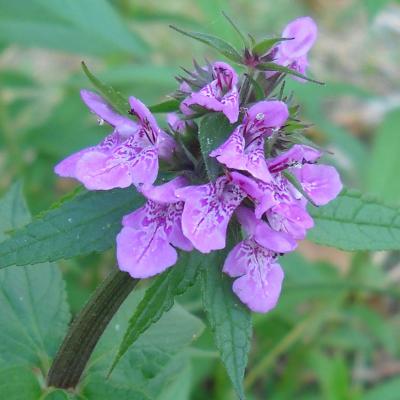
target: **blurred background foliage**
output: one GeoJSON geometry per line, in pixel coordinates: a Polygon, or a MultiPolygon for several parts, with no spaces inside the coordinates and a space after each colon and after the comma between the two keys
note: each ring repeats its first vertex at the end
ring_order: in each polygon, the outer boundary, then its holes
{"type": "MultiPolygon", "coordinates": [[[[74,151],[99,141],[106,132],[80,101],[79,88],[91,87],[80,68],[80,61],[84,60],[98,77],[117,88],[125,95],[133,94],[148,104],[160,101],[177,86],[174,77],[182,66],[190,69],[192,59],[215,58],[213,51],[169,29],[169,24],[219,35],[238,45],[238,38],[220,14],[222,9],[244,29],[259,38],[268,35],[279,35],[286,22],[300,15],[313,15],[320,28],[319,39],[311,55],[311,75],[327,83],[324,87],[287,80],[302,107],[303,119],[313,124],[308,133],[311,138],[334,153],[336,162],[346,184],[376,195],[392,203],[400,203],[398,176],[400,168],[400,68],[400,2],[385,0],[170,0],[166,2],[151,0],[0,0],[0,194],[5,192],[12,182],[22,178],[26,197],[33,214],[37,214],[76,186],[74,182],[56,178],[52,169],[57,161],[74,151]]],[[[286,278],[281,301],[275,310],[267,315],[254,315],[255,333],[246,380],[249,399],[399,400],[400,396],[400,324],[399,309],[400,253],[350,254],[304,242],[298,254],[282,257],[286,278]]],[[[165,398],[178,399],[233,399],[229,381],[217,356],[210,332],[206,330],[190,349],[191,366],[165,398]]],[[[72,312],[76,313],[115,261],[112,252],[61,262],[72,312]]],[[[189,312],[202,316],[197,287],[180,298],[180,302],[189,312]]]]}

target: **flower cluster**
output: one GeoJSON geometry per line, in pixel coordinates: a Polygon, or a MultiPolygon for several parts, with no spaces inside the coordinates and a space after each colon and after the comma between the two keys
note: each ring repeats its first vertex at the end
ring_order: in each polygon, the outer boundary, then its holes
{"type": "MultiPolygon", "coordinates": [[[[285,98],[274,95],[271,89],[262,100],[257,100],[251,91],[242,96],[246,86],[251,85],[246,76],[240,78],[231,66],[223,62],[215,62],[204,67],[199,67],[186,79],[180,79],[180,89],[175,93],[181,104],[178,111],[167,116],[168,129],[162,130],[146,106],[133,96],[129,98],[130,112],[135,118],[120,115],[97,94],[82,89],[81,96],[89,109],[114,129],[99,145],[79,151],[59,163],[55,169],[57,174],[79,180],[88,190],[106,190],[134,185],[146,199],[145,205],[123,218],[121,231],[116,238],[118,266],[135,278],[147,278],[160,273],[177,263],[178,254],[176,249],[206,253],[225,248],[228,225],[240,223],[244,237],[230,251],[223,266],[223,272],[234,278],[233,291],[252,311],[266,312],[274,307],[280,294],[284,273],[278,262],[278,257],[295,249],[298,241],[305,238],[307,230],[313,227],[313,220],[306,210],[309,201],[318,206],[326,204],[337,196],[342,187],[339,175],[334,167],[318,163],[323,154],[320,150],[292,139],[288,126],[295,120],[285,98]],[[199,146],[197,120],[210,112],[224,114],[232,129],[221,145],[212,150],[208,156],[217,161],[221,174],[214,180],[205,179],[204,160],[199,146]],[[159,158],[167,171],[178,171],[173,179],[161,185],[155,184],[159,171],[159,158]]],[[[315,41],[317,29],[311,18],[303,17],[292,22],[283,30],[283,39],[259,59],[267,60],[304,74],[307,66],[307,53],[315,41]]],[[[280,72],[263,72],[257,79],[265,88],[280,72]]],[[[207,268],[218,268],[214,264],[207,268]]]]}

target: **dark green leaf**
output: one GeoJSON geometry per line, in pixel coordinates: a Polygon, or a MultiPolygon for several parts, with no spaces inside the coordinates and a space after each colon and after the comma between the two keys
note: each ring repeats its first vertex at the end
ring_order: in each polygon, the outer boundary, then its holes
{"type": "Polygon", "coordinates": [[[2,399],[13,400],[36,400],[41,398],[41,389],[38,381],[35,375],[29,368],[21,366],[9,367],[2,366],[4,367],[0,367],[0,393],[2,399]]]}
{"type": "Polygon", "coordinates": [[[336,199],[326,206],[318,208],[312,206],[310,210],[315,222],[315,227],[308,233],[308,238],[316,243],[324,245],[331,246],[350,251],[363,250],[368,250],[375,251],[400,249],[400,212],[398,208],[385,205],[382,201],[363,195],[357,191],[345,189],[336,199]]]}
{"type": "MultiPolygon", "coordinates": [[[[0,359],[11,365],[15,364],[36,366],[45,370],[49,366],[49,361],[55,353],[65,333],[70,317],[66,297],[64,283],[56,265],[49,263],[22,268],[12,268],[0,271],[0,338],[0,359]]],[[[20,185],[16,183],[0,202],[0,237],[4,237],[2,232],[17,228],[29,221],[30,217],[23,198],[20,185]]]]}
{"type": "Polygon", "coordinates": [[[187,366],[187,357],[185,353],[186,347],[202,333],[204,326],[200,320],[178,305],[174,306],[156,322],[146,330],[128,350],[116,367],[111,376],[107,379],[106,375],[110,367],[110,363],[114,358],[118,350],[119,345],[128,326],[128,320],[132,313],[137,307],[141,299],[142,293],[138,291],[131,294],[111,321],[92,355],[86,371],[87,378],[82,383],[82,394],[96,398],[93,393],[99,392],[92,380],[102,379],[107,382],[111,387],[128,389],[133,392],[144,394],[153,399],[158,398],[159,394],[164,392],[164,388],[187,366]]]}
{"type": "Polygon", "coordinates": [[[124,215],[136,209],[142,202],[141,196],[132,188],[122,190],[118,189],[106,191],[89,192],[85,191],[53,208],[26,226],[16,231],[12,237],[0,244],[0,268],[12,265],[25,265],[68,258],[93,252],[101,252],[113,246],[116,235],[121,227],[121,220],[124,215]]]}
{"type": "Polygon", "coordinates": [[[171,28],[184,35],[190,37],[203,43],[213,48],[222,54],[227,58],[237,63],[242,63],[242,58],[236,49],[232,47],[229,43],[224,40],[214,36],[208,34],[197,32],[189,32],[185,31],[173,26],[170,26],[171,28]]]}
{"type": "Polygon", "coordinates": [[[222,13],[225,18],[233,28],[236,32],[240,38],[244,46],[247,47],[249,46],[249,39],[243,34],[239,28],[235,23],[226,13],[222,11],[222,13]]]}
{"type": "Polygon", "coordinates": [[[160,113],[173,112],[179,110],[180,101],[174,99],[170,99],[160,103],[150,106],[149,109],[152,113],[160,113]]]}
{"type": "Polygon", "coordinates": [[[271,62],[266,62],[268,63],[264,63],[258,64],[256,68],[262,71],[275,71],[280,72],[286,74],[292,75],[297,77],[320,85],[324,85],[324,83],[310,78],[294,70],[271,62]]]}
{"type": "Polygon", "coordinates": [[[234,387],[240,399],[244,399],[243,379],[245,370],[247,363],[248,352],[250,348],[252,327],[251,316],[249,309],[243,305],[232,291],[232,280],[222,273],[222,267],[225,259],[229,251],[229,247],[223,250],[211,253],[207,258],[202,271],[202,282],[203,302],[211,328],[214,334],[214,338],[222,360],[234,387]]]}
{"type": "Polygon", "coordinates": [[[82,62],[81,64],[84,72],[90,81],[93,85],[100,93],[115,109],[116,110],[123,115],[127,115],[130,108],[129,104],[122,94],[110,86],[107,85],[102,82],[92,74],[84,62],[82,62]]]}
{"type": "Polygon", "coordinates": [[[189,253],[181,252],[179,260],[177,264],[163,274],[157,277],[154,282],[146,292],[145,296],[139,304],[129,322],[129,324],[119,348],[118,354],[112,364],[111,371],[126,352],[147,329],[161,318],[161,316],[173,306],[175,297],[185,292],[188,288],[194,284],[201,262],[201,257],[199,253],[193,251],[189,253]]]}
{"type": "Polygon", "coordinates": [[[211,180],[215,180],[220,175],[221,167],[217,160],[214,158],[209,157],[209,153],[223,143],[234,130],[234,126],[230,124],[227,118],[222,113],[211,113],[204,116],[201,121],[200,124],[198,136],[201,150],[208,175],[211,180]]]}

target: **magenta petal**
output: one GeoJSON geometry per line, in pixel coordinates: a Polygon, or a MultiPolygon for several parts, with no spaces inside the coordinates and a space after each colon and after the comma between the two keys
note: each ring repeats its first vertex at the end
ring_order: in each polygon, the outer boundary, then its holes
{"type": "Polygon", "coordinates": [[[261,101],[250,107],[246,114],[243,124],[251,126],[246,128],[250,136],[254,135],[253,130],[263,130],[263,133],[266,133],[264,129],[271,128],[280,128],[286,121],[289,115],[289,112],[287,106],[283,101],[261,101]]]}
{"type": "Polygon", "coordinates": [[[90,147],[74,153],[66,158],[60,162],[55,166],[54,170],[56,174],[62,177],[66,177],[75,178],[76,176],[76,166],[78,162],[83,156],[85,154],[94,150],[94,147],[90,147]]]}
{"type": "Polygon", "coordinates": [[[94,150],[90,152],[86,152],[77,162],[75,175],[78,180],[83,183],[86,188],[90,190],[107,190],[115,188],[124,188],[130,186],[132,182],[127,165],[123,164],[117,164],[113,165],[109,163],[110,157],[111,156],[99,151],[94,150]]]}
{"type": "Polygon", "coordinates": [[[179,176],[168,182],[162,185],[145,187],[141,192],[145,197],[158,203],[174,203],[180,200],[175,194],[175,190],[176,190],[185,186],[188,184],[188,180],[184,176],[179,176]]]}
{"type": "Polygon", "coordinates": [[[129,171],[131,178],[132,183],[139,188],[148,186],[153,184],[157,178],[159,165],[158,162],[157,150],[153,147],[148,148],[144,149],[137,154],[134,160],[127,164],[129,165],[129,171]]]}
{"type": "Polygon", "coordinates": [[[121,270],[129,273],[134,278],[147,278],[153,276],[162,272],[176,263],[177,259],[177,252],[169,243],[163,230],[159,229],[155,231],[151,229],[147,230],[137,230],[125,226],[117,236],[117,255],[118,265],[121,270]]]}
{"type": "Polygon", "coordinates": [[[268,161],[268,166],[271,172],[275,173],[283,170],[289,167],[301,165],[307,163],[312,163],[319,159],[322,155],[321,151],[309,146],[296,144],[288,150],[282,153],[276,157],[268,161]]]}
{"type": "Polygon", "coordinates": [[[287,58],[294,59],[304,56],[309,51],[316,41],[318,30],[317,25],[311,17],[300,17],[290,22],[285,28],[282,34],[282,37],[287,38],[292,38],[294,39],[281,42],[279,48],[280,53],[287,57],[287,58]]]}
{"type": "Polygon", "coordinates": [[[326,204],[335,198],[336,198],[343,188],[340,177],[337,171],[333,166],[323,165],[314,165],[308,164],[299,169],[293,169],[292,171],[300,182],[304,190],[317,206],[321,206],[326,204]]]}
{"type": "Polygon", "coordinates": [[[184,210],[182,216],[182,226],[184,235],[192,242],[195,248],[204,253],[214,250],[225,248],[226,238],[226,232],[229,221],[235,209],[240,203],[244,197],[244,192],[237,186],[229,183],[225,177],[221,177],[214,183],[198,186],[188,187],[175,191],[176,195],[185,202],[184,210]]]}
{"type": "Polygon", "coordinates": [[[263,273],[261,278],[259,272],[255,270],[235,280],[233,284],[233,290],[243,303],[247,305],[254,312],[266,313],[275,307],[279,298],[284,277],[283,269],[276,263],[270,265],[268,271],[263,273]]]}
{"type": "Polygon", "coordinates": [[[161,130],[160,129],[157,141],[157,145],[158,155],[161,159],[168,161],[170,161],[172,158],[176,149],[176,143],[174,139],[169,135],[163,131],[161,130]]]}
{"type": "Polygon", "coordinates": [[[80,94],[82,99],[91,111],[97,115],[102,119],[108,123],[116,128],[120,134],[124,136],[128,136],[134,134],[138,127],[136,123],[128,118],[120,115],[99,95],[95,93],[88,90],[81,90],[80,94]]]}
{"type": "Polygon", "coordinates": [[[142,129],[143,129],[151,143],[154,145],[156,144],[160,130],[156,121],[154,117],[146,106],[138,99],[130,95],[129,99],[129,103],[131,107],[131,111],[138,119],[142,129]]]}

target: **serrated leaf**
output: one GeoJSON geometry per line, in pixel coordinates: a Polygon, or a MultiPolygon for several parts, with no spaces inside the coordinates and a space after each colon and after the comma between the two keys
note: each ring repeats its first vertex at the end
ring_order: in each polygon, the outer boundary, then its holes
{"type": "Polygon", "coordinates": [[[179,109],[180,102],[178,100],[174,99],[170,99],[163,102],[150,106],[149,109],[152,113],[162,113],[178,111],[179,109]]]}
{"type": "Polygon", "coordinates": [[[316,243],[339,248],[346,251],[366,250],[375,251],[400,249],[400,210],[396,207],[385,205],[382,201],[363,195],[359,192],[354,190],[345,189],[336,199],[327,205],[319,208],[311,207],[309,210],[315,221],[315,227],[308,233],[308,238],[316,243]]]}
{"type": "Polygon", "coordinates": [[[163,274],[157,277],[154,282],[146,292],[144,297],[139,304],[129,322],[129,324],[119,348],[117,355],[112,364],[110,372],[114,369],[120,359],[142,334],[152,325],[160,319],[162,315],[172,307],[176,296],[184,293],[189,287],[193,285],[197,276],[201,263],[201,257],[198,252],[193,251],[189,253],[181,252],[179,260],[177,264],[163,274]]]}
{"type": "Polygon", "coordinates": [[[121,227],[121,220],[124,215],[134,210],[143,203],[141,195],[132,188],[93,192],[83,191],[75,197],[60,204],[57,208],[53,208],[26,226],[14,232],[13,236],[0,244],[0,269],[12,265],[25,265],[68,258],[103,251],[113,246],[116,235],[121,227]]]}
{"type": "MultiPolygon", "coordinates": [[[[50,360],[54,355],[65,333],[70,317],[66,299],[65,286],[60,272],[55,264],[44,264],[22,268],[11,268],[0,272],[0,360],[6,362],[8,366],[17,365],[24,365],[35,366],[43,370],[47,368],[50,360]]],[[[3,232],[14,229],[27,222],[30,218],[25,202],[22,196],[21,185],[15,184],[0,202],[0,236],[4,238],[3,232]]]]}
{"type": "Polygon", "coordinates": [[[209,153],[223,143],[234,130],[234,126],[230,124],[227,118],[222,113],[210,113],[203,117],[200,123],[198,137],[202,154],[208,175],[211,180],[215,180],[221,173],[221,166],[215,158],[209,157],[209,153]]]}
{"type": "Polygon", "coordinates": [[[225,259],[229,251],[229,246],[225,249],[211,253],[207,258],[206,263],[202,269],[202,288],[203,304],[212,330],[213,330],[215,342],[230,379],[237,394],[240,399],[245,399],[243,384],[243,380],[245,369],[247,364],[248,352],[250,348],[252,328],[251,314],[248,308],[244,306],[232,291],[232,280],[222,273],[222,267],[225,259]]]}
{"type": "Polygon", "coordinates": [[[324,85],[324,83],[310,78],[294,70],[287,67],[276,64],[272,62],[268,62],[266,63],[262,63],[257,65],[256,68],[262,71],[275,71],[295,76],[302,79],[321,85],[324,85]]]}
{"type": "Polygon", "coordinates": [[[19,366],[8,367],[4,366],[0,370],[0,392],[2,399],[17,400],[36,400],[41,398],[41,389],[38,380],[29,367],[19,366]]]}
{"type": "Polygon", "coordinates": [[[256,43],[252,49],[253,53],[258,55],[261,56],[265,54],[274,46],[278,43],[282,41],[289,40],[285,38],[268,38],[266,39],[259,41],[261,42],[256,43]]]}
{"type": "Polygon", "coordinates": [[[88,68],[86,64],[82,60],[81,65],[83,70],[85,74],[93,85],[100,93],[108,103],[114,107],[116,111],[123,115],[127,115],[130,108],[129,104],[127,100],[121,93],[116,90],[111,86],[107,85],[98,79],[88,68]]]}
{"type": "Polygon", "coordinates": [[[207,34],[198,32],[191,32],[185,31],[181,29],[170,25],[171,28],[184,35],[194,39],[203,43],[213,48],[222,54],[227,58],[237,63],[242,64],[242,57],[234,47],[224,40],[219,38],[212,35],[207,34]]]}
{"type": "Polygon", "coordinates": [[[93,394],[99,391],[93,383],[93,378],[108,382],[111,387],[129,389],[153,399],[163,392],[165,388],[187,365],[186,347],[203,332],[204,326],[200,320],[177,304],[175,305],[139,337],[137,341],[129,349],[116,367],[112,375],[107,380],[107,375],[110,365],[110,361],[114,359],[120,342],[128,326],[129,318],[143,296],[143,292],[137,291],[130,295],[110,322],[106,330],[96,347],[87,367],[86,376],[81,384],[83,396],[98,398],[93,394]]]}

